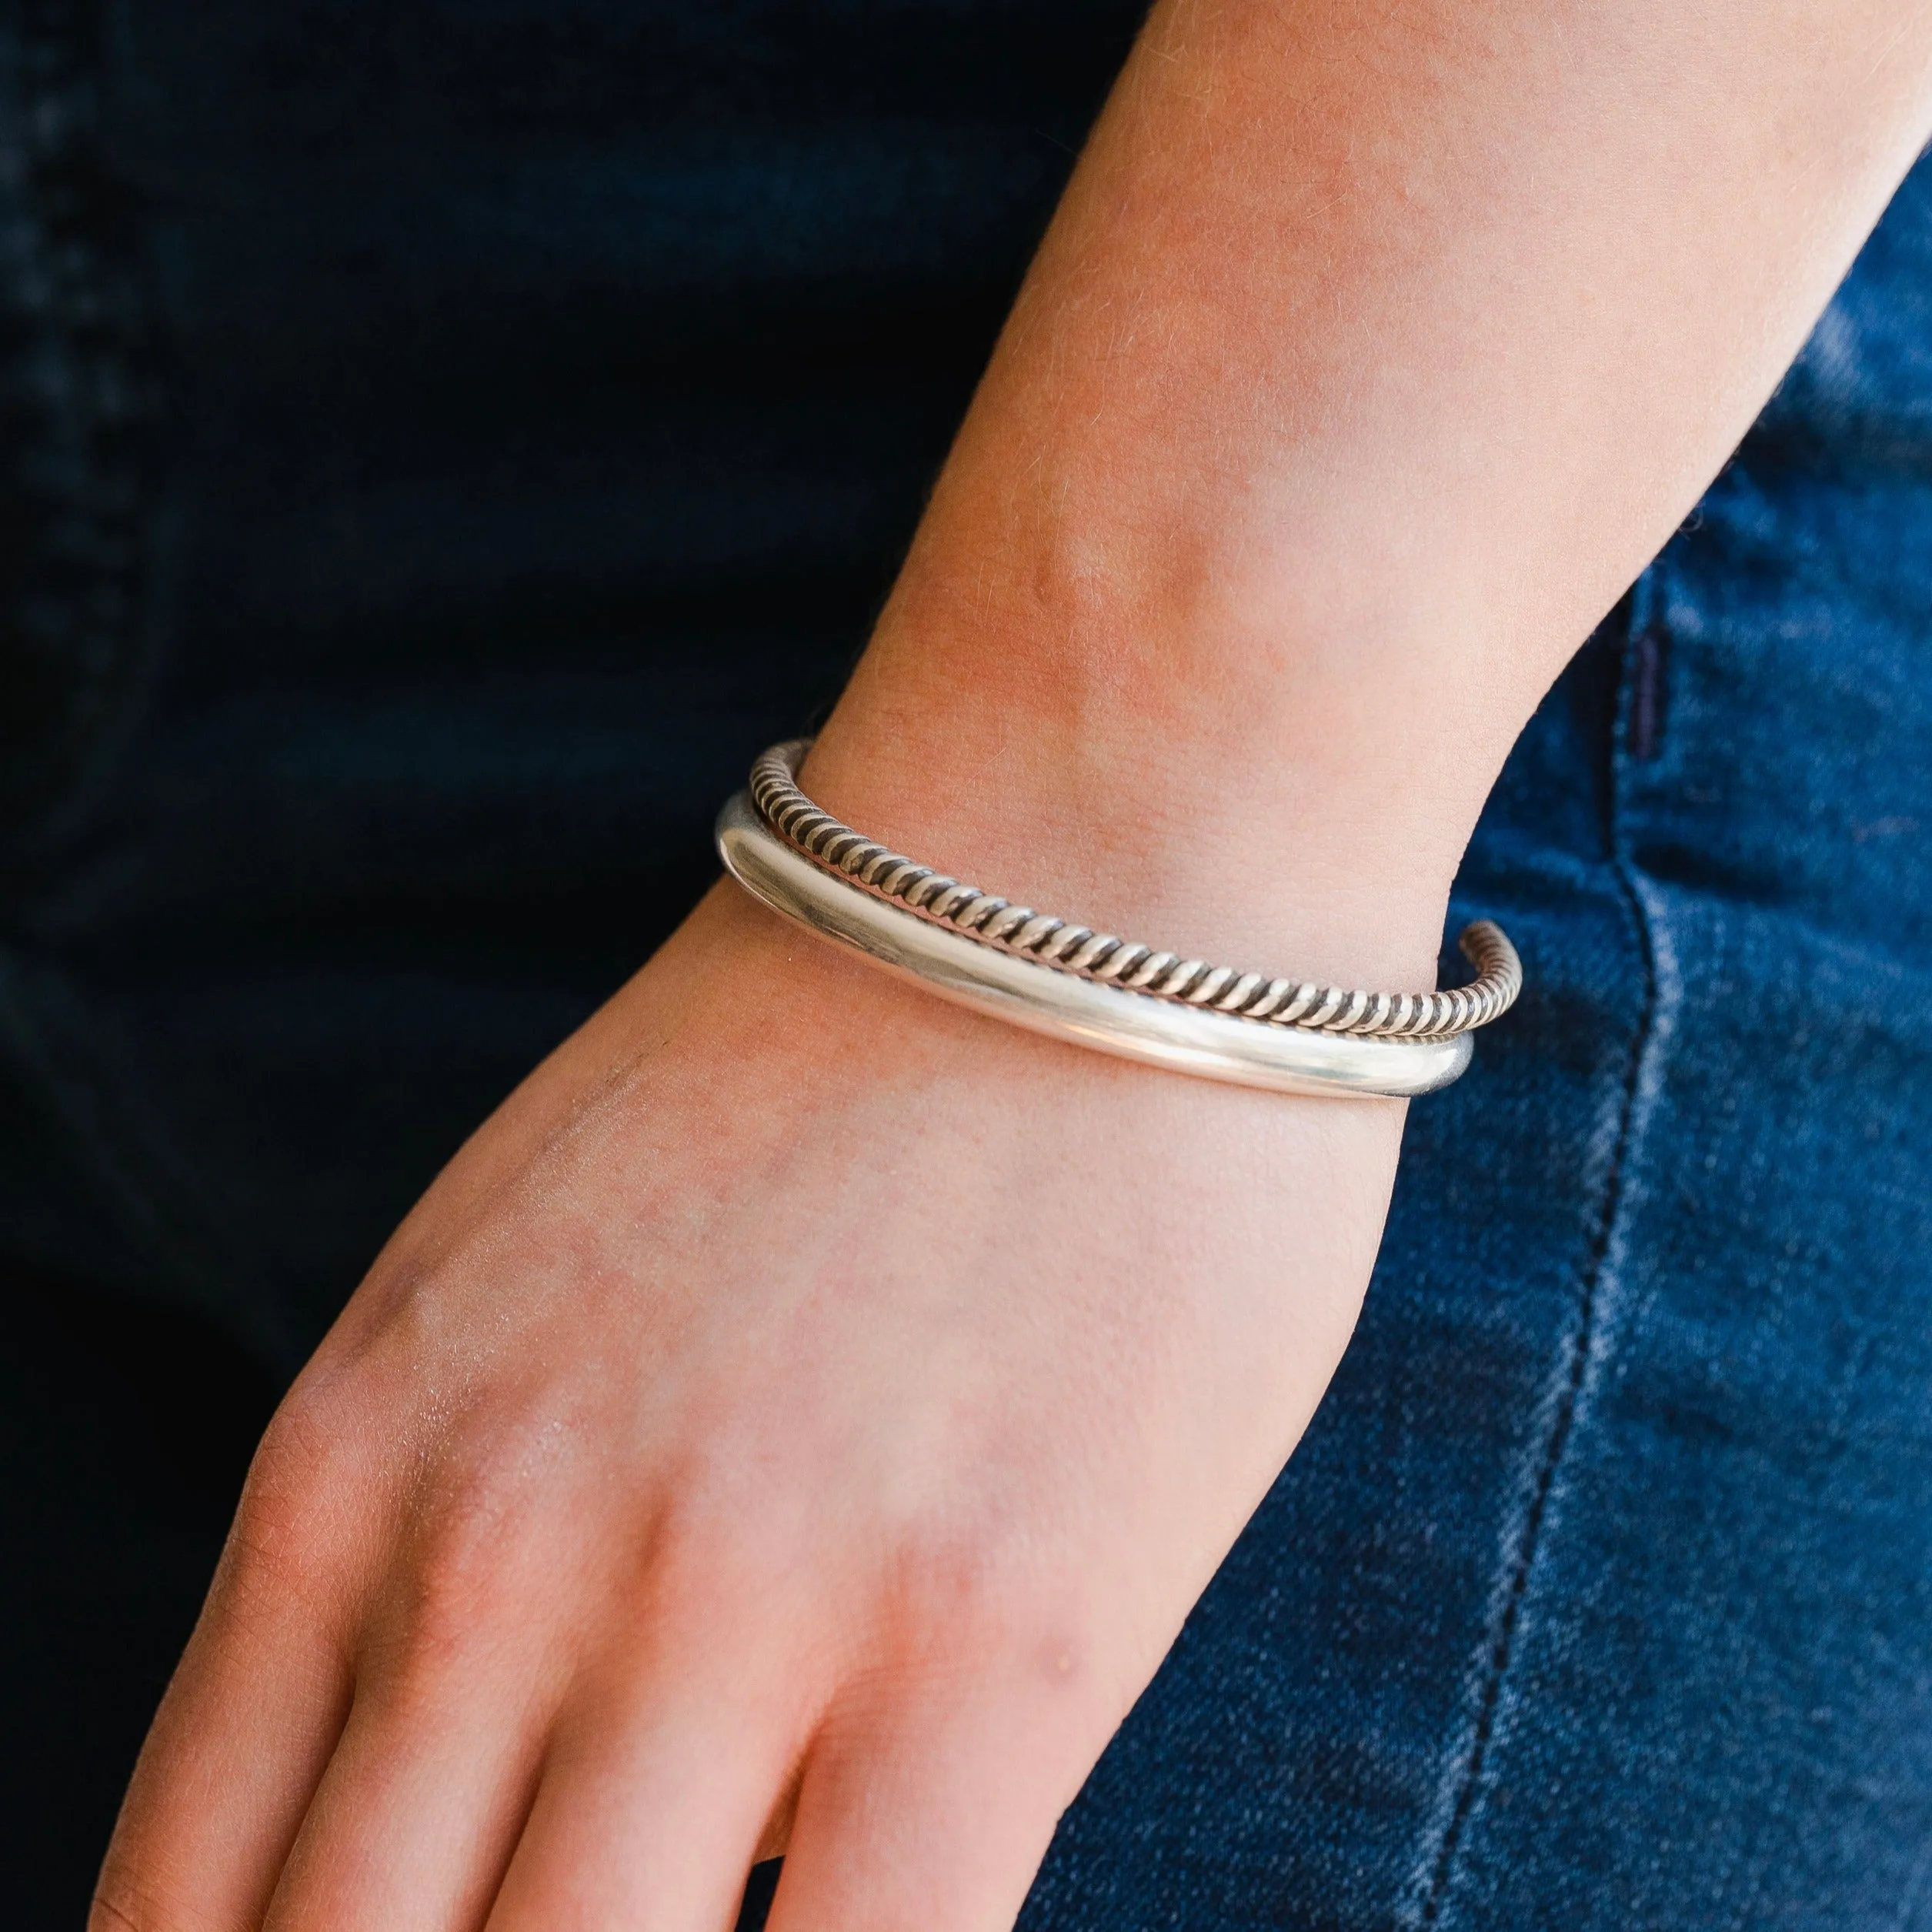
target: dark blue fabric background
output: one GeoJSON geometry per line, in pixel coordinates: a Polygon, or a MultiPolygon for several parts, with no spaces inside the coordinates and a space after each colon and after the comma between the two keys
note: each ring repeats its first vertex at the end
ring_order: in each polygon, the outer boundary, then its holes
{"type": "MultiPolygon", "coordinates": [[[[0,1259],[16,1278],[0,1371],[9,1742],[46,1767],[42,1806],[15,1811],[31,1924],[62,1924],[219,1533],[232,1467],[187,1430],[181,1390],[249,1388],[235,1443],[417,1190],[490,1104],[656,942],[650,903],[701,889],[710,814],[755,750],[827,701],[857,646],[1136,9],[1097,3],[242,5],[5,3],[0,31],[0,1259]]],[[[1513,757],[1469,856],[1455,913],[1500,916],[1523,947],[1530,991],[1459,1087],[1414,1109],[1393,1222],[1359,1339],[1308,1439],[1064,1825],[1024,1920],[1029,1932],[1230,1928],[1904,1928],[1932,1924],[1932,174],[1910,180],[1780,395],[1695,516],[1563,679],[1513,757]]]]}
{"type": "Polygon", "coordinates": [[[0,869],[0,1246],[213,1311],[287,1365],[300,1360],[392,1224],[473,1123],[642,956],[710,875],[709,820],[756,750],[831,699],[863,639],[1017,280],[1136,20],[1121,4],[536,3],[45,4],[0,12],[0,732],[6,813],[0,869]]]}

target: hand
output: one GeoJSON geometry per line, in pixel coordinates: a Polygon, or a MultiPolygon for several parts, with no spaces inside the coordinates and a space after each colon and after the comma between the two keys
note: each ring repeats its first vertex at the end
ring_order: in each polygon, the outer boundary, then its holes
{"type": "MultiPolygon", "coordinates": [[[[756,1852],[789,1843],[773,1932],[996,1931],[1009,1920],[1065,1805],[1300,1433],[1346,1340],[1379,1234],[1401,1122],[1394,1104],[1283,1099],[1131,1068],[963,1015],[846,961],[733,899],[717,899],[483,1130],[406,1223],[272,1426],[205,1616],[146,1750],[105,1871],[98,1924],[141,1932],[566,1932],[575,1927],[720,1932],[756,1852]]],[[[1695,500],[1781,371],[1932,122],[1932,12],[1881,0],[1839,8],[1617,6],[1316,9],[1163,1],[1093,138],[973,409],[876,641],[813,760],[814,794],[855,825],[1033,903],[1330,979],[1418,984],[1462,845],[1510,742],[1562,662],[1695,500]]]]}
{"type": "Polygon", "coordinates": [[[402,1227],[277,1416],[259,1457],[208,1607],[145,1750],[102,1880],[98,1932],[562,1932],[579,1927],[724,1932],[753,1858],[790,1845],[772,1932],[1005,1927],[1067,1804],[1302,1430],[1350,1332],[1380,1233],[1402,1119],[1397,1104],[1283,1098],[1132,1067],[979,1019],[846,959],[722,888],[666,950],[483,1128],[402,1227]]]}

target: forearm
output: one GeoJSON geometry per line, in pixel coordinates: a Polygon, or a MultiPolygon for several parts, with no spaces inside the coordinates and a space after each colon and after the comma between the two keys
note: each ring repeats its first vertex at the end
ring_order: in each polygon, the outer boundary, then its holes
{"type": "MultiPolygon", "coordinates": [[[[1290,1451],[1346,1343],[1380,1233],[1400,1113],[1161,1075],[978,1019],[863,967],[723,889],[479,1131],[398,1233],[271,1430],[203,1621],[155,1726],[107,1864],[98,1927],[726,1924],[754,1853],[791,1839],[773,1927],[1009,1925],[1058,1817],[1290,1451]]],[[[1932,29],[1894,0],[1842,0],[1814,16],[1760,0],[1294,8],[1233,0],[1157,11],[1057,218],[867,656],[806,774],[826,805],[907,851],[1035,904],[1235,963],[1398,984],[1427,978],[1448,882],[1495,768],[1554,670],[1683,513],[1746,425],[1919,141],[1932,29]]]]}
{"type": "Polygon", "coordinates": [[[1500,759],[1560,665],[1691,506],[1768,393],[1926,133],[1932,20],[1892,0],[1814,7],[1448,0],[1390,9],[1183,0],[1158,7],[1080,165],[945,472],[878,633],[810,768],[826,804],[904,849],[1016,898],[1230,961],[1348,979],[1426,979],[1449,881],[1500,759]]]}

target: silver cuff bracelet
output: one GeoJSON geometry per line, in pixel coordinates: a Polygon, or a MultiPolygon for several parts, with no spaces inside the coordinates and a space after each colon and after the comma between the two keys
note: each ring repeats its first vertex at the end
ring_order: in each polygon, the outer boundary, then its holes
{"type": "Polygon", "coordinates": [[[753,896],[821,936],[839,942],[962,1004],[1040,1033],[1130,1059],[1247,1086],[1305,1093],[1409,1097],[1435,1090],[1458,1079],[1471,1059],[1470,1031],[1508,1009],[1521,988],[1522,969],[1513,946],[1496,925],[1477,921],[1463,931],[1460,946],[1479,974],[1470,986],[1426,994],[1370,993],[1247,973],[1149,949],[1006,901],[896,854],[829,817],[799,791],[795,776],[809,739],[773,746],[754,763],[749,789],[728,801],[717,823],[717,846],[727,869],[753,896]]]}

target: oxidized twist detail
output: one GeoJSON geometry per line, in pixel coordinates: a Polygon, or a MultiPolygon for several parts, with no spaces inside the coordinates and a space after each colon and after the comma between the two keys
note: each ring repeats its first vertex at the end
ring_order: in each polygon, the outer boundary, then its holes
{"type": "Polygon", "coordinates": [[[771,748],[751,768],[749,792],[760,819],[799,852],[867,893],[977,941],[1059,972],[1273,1026],[1398,1040],[1443,1039],[1490,1023],[1513,1005],[1523,985],[1520,960],[1505,933],[1490,921],[1474,921],[1460,935],[1460,948],[1479,975],[1468,986],[1426,993],[1370,993],[1240,971],[1151,948],[1009,903],[893,852],[830,816],[800,790],[795,775],[811,740],[798,739],[771,748]]]}

